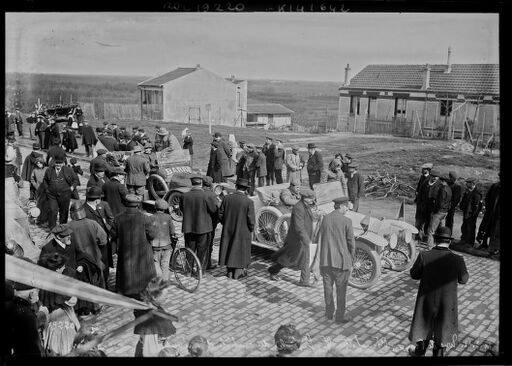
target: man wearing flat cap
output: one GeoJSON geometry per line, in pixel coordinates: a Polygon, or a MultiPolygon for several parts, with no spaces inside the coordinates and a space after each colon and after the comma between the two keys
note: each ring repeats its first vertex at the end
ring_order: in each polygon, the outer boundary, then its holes
{"type": "Polygon", "coordinates": [[[295,145],[292,148],[292,152],[286,156],[286,164],[288,180],[289,183],[292,179],[298,181],[300,186],[302,183],[302,176],[301,172],[305,164],[302,158],[299,153],[299,147],[295,145]]]}
{"type": "Polygon", "coordinates": [[[476,222],[479,214],[482,209],[483,203],[482,198],[483,200],[482,194],[476,186],[476,179],[472,177],[466,179],[466,188],[460,204],[460,208],[463,216],[463,220],[461,228],[461,243],[470,246],[474,246],[476,233],[476,222]]]}
{"type": "Polygon", "coordinates": [[[57,224],[51,231],[53,238],[42,247],[40,253],[39,258],[43,258],[45,255],[53,253],[59,253],[67,258],[65,265],[73,270],[77,270],[77,255],[80,251],[76,244],[72,242],[71,238],[72,230],[68,224],[57,224]]]}
{"type": "Polygon", "coordinates": [[[301,200],[293,207],[290,221],[290,225],[283,247],[273,254],[272,258],[276,263],[268,268],[271,280],[279,281],[278,273],[282,268],[287,267],[301,272],[298,285],[305,287],[314,287],[314,284],[310,283],[310,249],[309,247],[312,242],[313,228],[313,213],[310,207],[314,204],[315,198],[315,193],[311,190],[306,188],[301,190],[301,200]]]}
{"type": "Polygon", "coordinates": [[[309,157],[307,163],[307,169],[309,180],[309,185],[311,189],[313,189],[313,185],[320,182],[321,178],[321,174],[323,170],[324,165],[322,156],[316,149],[316,145],[313,143],[309,143],[308,146],[309,157]]]}
{"type": "Polygon", "coordinates": [[[468,281],[469,277],[463,257],[450,251],[449,246],[452,239],[450,229],[440,225],[434,236],[436,243],[432,250],[420,251],[410,271],[411,279],[420,280],[409,337],[410,341],[417,344],[409,346],[408,351],[410,356],[424,356],[428,348],[430,340],[434,340],[433,356],[444,356],[444,351],[447,344],[457,339],[458,327],[458,301],[457,290],[458,284],[464,284],[468,281]]]}
{"type": "Polygon", "coordinates": [[[183,213],[182,228],[182,234],[184,232],[185,246],[195,252],[201,263],[203,274],[208,265],[208,251],[213,229],[212,217],[218,209],[216,200],[212,195],[208,195],[202,187],[203,179],[201,175],[195,175],[191,177],[192,188],[188,192],[184,193],[183,198],[180,202],[180,208],[183,213]]]}
{"type": "Polygon", "coordinates": [[[125,167],[125,172],[127,173],[126,180],[126,184],[129,194],[136,194],[143,197],[144,192],[144,188],[146,185],[146,180],[150,172],[150,168],[148,160],[142,156],[142,148],[139,146],[135,146],[132,155],[126,160],[125,167]]]}
{"type": "Polygon", "coordinates": [[[265,186],[265,180],[267,176],[267,169],[266,156],[263,152],[263,146],[259,145],[257,146],[256,147],[256,152],[257,156],[256,161],[256,174],[258,178],[258,187],[262,187],[265,186]]]}
{"type": "Polygon", "coordinates": [[[157,275],[153,259],[153,252],[151,242],[155,236],[152,219],[140,211],[139,207],[142,202],[142,197],[129,193],[126,197],[126,211],[118,215],[114,219],[112,227],[110,232],[112,240],[116,241],[118,246],[117,251],[118,256],[116,274],[116,291],[126,296],[141,300],[140,294],[147,286],[150,281],[157,275]]]}
{"type": "Polygon", "coordinates": [[[117,168],[112,171],[110,179],[106,181],[101,188],[103,195],[103,200],[108,203],[111,209],[113,216],[115,216],[122,212],[126,209],[125,203],[125,198],[128,193],[128,191],[124,183],[126,174],[121,168],[117,168]]]}
{"type": "Polygon", "coordinates": [[[275,177],[274,166],[277,148],[273,141],[272,137],[267,136],[262,151],[266,158],[266,169],[267,173],[266,178],[266,186],[275,184],[275,177]]]}
{"type": "Polygon", "coordinates": [[[79,179],[71,167],[64,165],[65,155],[57,155],[54,159],[54,165],[46,170],[43,180],[44,186],[46,186],[46,191],[48,214],[48,223],[50,230],[56,225],[57,213],[59,214],[59,222],[64,225],[68,220],[69,207],[73,190],[80,185],[79,179]]]}
{"type": "Polygon", "coordinates": [[[290,182],[290,183],[289,187],[282,190],[281,190],[280,194],[280,198],[283,204],[287,206],[291,209],[296,203],[300,201],[301,197],[300,192],[300,185],[298,181],[294,177],[290,182]]]}
{"type": "Polygon", "coordinates": [[[232,194],[228,195],[223,199],[219,209],[219,220],[222,225],[222,231],[219,250],[219,265],[224,265],[228,268],[226,274],[228,278],[237,279],[247,276],[247,269],[251,261],[251,254],[252,236],[255,226],[255,217],[254,202],[246,196],[250,185],[248,180],[240,177],[236,182],[236,191],[232,194]]]}
{"type": "Polygon", "coordinates": [[[451,199],[452,193],[450,188],[447,183],[448,179],[448,173],[443,171],[439,171],[438,173],[431,173],[431,175],[437,174],[439,182],[437,190],[434,197],[430,219],[427,236],[427,244],[430,250],[434,246],[434,242],[433,235],[446,217],[447,213],[450,208],[451,204],[451,199]]]}
{"type": "Polygon", "coordinates": [[[347,187],[348,195],[349,199],[353,206],[352,210],[356,212],[358,211],[359,203],[360,198],[364,195],[364,179],[358,170],[358,165],[353,162],[348,165],[347,187]]]}
{"type": "Polygon", "coordinates": [[[319,261],[320,273],[323,279],[325,306],[325,315],[327,319],[331,319],[335,316],[335,323],[347,323],[351,319],[345,316],[345,310],[347,286],[355,255],[355,242],[353,230],[352,221],[344,215],[349,211],[349,201],[348,197],[343,197],[334,199],[334,211],[324,216],[320,225],[319,234],[319,248],[320,252],[319,261]],[[336,285],[336,310],[333,295],[333,286],[336,285]]]}

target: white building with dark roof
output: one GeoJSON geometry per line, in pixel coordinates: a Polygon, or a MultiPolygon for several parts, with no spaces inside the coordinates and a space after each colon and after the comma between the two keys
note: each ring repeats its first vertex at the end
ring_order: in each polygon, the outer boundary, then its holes
{"type": "Polygon", "coordinates": [[[244,127],[247,117],[247,81],[237,79],[233,76],[225,78],[203,68],[198,65],[192,68],[179,68],[159,76],[143,81],[137,85],[140,92],[141,119],[202,124],[223,125],[244,127]]]}
{"type": "Polygon", "coordinates": [[[349,65],[347,65],[344,85],[339,88],[339,107],[338,130],[361,133],[378,133],[408,136],[428,136],[450,138],[488,138],[493,135],[499,137],[499,109],[500,97],[499,64],[450,64],[450,49],[447,63],[430,65],[368,65],[348,82],[349,65]]]}
{"type": "Polygon", "coordinates": [[[262,104],[249,104],[247,107],[247,121],[246,126],[267,129],[282,129],[291,126],[291,119],[294,112],[280,104],[274,103],[266,103],[262,104]]]}

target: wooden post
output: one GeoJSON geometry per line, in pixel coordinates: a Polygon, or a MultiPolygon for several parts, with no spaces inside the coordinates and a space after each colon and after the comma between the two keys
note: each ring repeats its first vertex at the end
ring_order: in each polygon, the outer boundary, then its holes
{"type": "Polygon", "coordinates": [[[484,111],[483,116],[482,126],[481,135],[481,142],[483,146],[484,136],[484,132],[486,120],[485,119],[486,114],[484,111]]]}
{"type": "Polygon", "coordinates": [[[357,117],[357,113],[355,113],[354,116],[354,129],[353,133],[356,133],[357,117]]]}
{"type": "Polygon", "coordinates": [[[466,104],[465,112],[464,117],[462,124],[462,140],[465,140],[466,121],[467,121],[468,108],[469,104],[466,104]]]}

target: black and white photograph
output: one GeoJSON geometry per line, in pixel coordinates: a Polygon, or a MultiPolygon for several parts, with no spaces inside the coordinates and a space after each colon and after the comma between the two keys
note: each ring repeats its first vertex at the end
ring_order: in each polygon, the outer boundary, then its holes
{"type": "Polygon", "coordinates": [[[242,3],[199,3],[186,10],[181,2],[168,2],[166,11],[5,11],[5,293],[3,366],[36,357],[203,357],[261,358],[274,357],[405,358],[406,363],[457,357],[495,363],[506,353],[500,320],[500,222],[501,218],[500,157],[500,12],[352,11],[340,3],[312,4],[301,10],[283,3],[251,11],[242,3]]]}

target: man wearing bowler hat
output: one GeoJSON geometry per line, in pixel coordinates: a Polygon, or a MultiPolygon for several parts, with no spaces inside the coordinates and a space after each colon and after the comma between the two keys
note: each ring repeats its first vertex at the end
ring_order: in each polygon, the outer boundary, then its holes
{"type": "Polygon", "coordinates": [[[348,167],[347,188],[349,199],[353,206],[352,210],[356,212],[358,211],[359,203],[360,198],[364,195],[364,179],[358,171],[358,166],[355,162],[351,162],[348,167]]]}
{"type": "Polygon", "coordinates": [[[111,209],[107,202],[102,201],[102,189],[98,187],[90,187],[86,193],[86,202],[83,207],[85,211],[86,217],[97,222],[100,225],[107,235],[107,244],[101,248],[102,250],[102,260],[105,265],[104,272],[104,277],[106,284],[108,281],[109,271],[109,267],[113,268],[113,255],[116,251],[115,247],[112,243],[110,232],[113,223],[114,217],[111,209]]]}
{"type": "Polygon", "coordinates": [[[144,193],[144,188],[146,185],[146,179],[150,172],[150,168],[148,160],[142,156],[142,147],[138,145],[133,148],[133,154],[126,160],[125,171],[127,174],[126,181],[126,185],[130,194],[136,194],[143,197],[144,193]]]}
{"type": "Polygon", "coordinates": [[[219,265],[225,265],[227,268],[227,277],[234,279],[238,279],[247,276],[247,268],[250,264],[251,260],[251,253],[252,235],[255,225],[255,218],[254,203],[251,199],[247,197],[247,191],[250,187],[249,180],[240,177],[236,182],[236,192],[226,196],[222,201],[219,211],[219,219],[223,227],[220,241],[219,256],[219,265]]]}
{"type": "Polygon", "coordinates": [[[290,225],[283,247],[273,254],[272,258],[276,263],[267,269],[271,280],[280,280],[277,275],[282,268],[287,267],[292,269],[301,271],[300,277],[299,286],[310,287],[314,287],[314,284],[310,283],[310,249],[309,247],[312,242],[313,228],[313,215],[311,207],[314,203],[315,197],[315,193],[311,190],[306,188],[301,190],[301,200],[293,207],[290,221],[290,225]]]}
{"type": "Polygon", "coordinates": [[[452,194],[451,189],[448,185],[448,174],[445,172],[433,173],[431,170],[431,175],[437,174],[440,183],[434,197],[428,230],[427,244],[430,250],[434,246],[434,242],[433,235],[441,224],[441,223],[446,217],[451,205],[451,198],[452,194]]]}
{"type": "Polygon", "coordinates": [[[433,356],[444,356],[444,351],[447,343],[452,342],[457,338],[458,328],[458,303],[457,290],[458,284],[464,284],[468,281],[469,277],[463,257],[453,253],[449,248],[452,239],[450,229],[440,225],[434,236],[437,245],[432,250],[420,252],[409,272],[413,280],[420,280],[409,337],[409,341],[417,343],[407,348],[410,356],[423,356],[428,348],[430,340],[434,339],[433,356]]]}
{"type": "Polygon", "coordinates": [[[476,179],[472,177],[466,179],[466,187],[465,192],[460,203],[460,207],[462,212],[463,218],[461,229],[461,243],[464,243],[465,245],[474,246],[475,242],[476,226],[476,222],[483,205],[481,192],[476,187],[476,179]]]}
{"type": "Polygon", "coordinates": [[[355,242],[352,223],[345,215],[349,208],[349,201],[348,197],[343,197],[334,199],[334,211],[324,216],[321,223],[319,231],[320,237],[319,241],[320,255],[319,263],[320,271],[323,279],[325,307],[325,315],[327,319],[332,319],[335,313],[335,323],[347,323],[351,319],[345,316],[345,310],[347,286],[355,255],[355,242]],[[336,313],[333,295],[333,285],[336,285],[336,313]]]}
{"type": "Polygon", "coordinates": [[[192,188],[188,192],[184,193],[183,198],[180,203],[180,208],[183,213],[182,228],[182,233],[184,233],[185,245],[196,253],[201,263],[203,274],[206,269],[208,262],[208,249],[213,229],[212,216],[217,210],[216,200],[211,196],[205,193],[202,187],[203,179],[201,175],[195,175],[191,177],[192,188]]]}
{"type": "Polygon", "coordinates": [[[95,170],[94,174],[91,174],[87,184],[87,188],[94,187],[98,187],[101,189],[104,184],[110,180],[105,176],[106,166],[102,164],[96,167],[95,170]]]}
{"type": "Polygon", "coordinates": [[[313,184],[320,183],[321,175],[324,166],[323,161],[322,155],[316,150],[316,145],[313,143],[308,143],[308,147],[309,157],[307,163],[307,168],[310,188],[313,189],[313,184]]]}
{"type": "Polygon", "coordinates": [[[43,180],[46,187],[46,191],[48,212],[48,220],[49,228],[51,229],[56,225],[57,215],[59,213],[59,222],[63,224],[67,223],[72,190],[73,190],[80,185],[79,179],[71,167],[64,165],[65,155],[57,155],[54,159],[54,165],[46,170],[43,180]]]}

